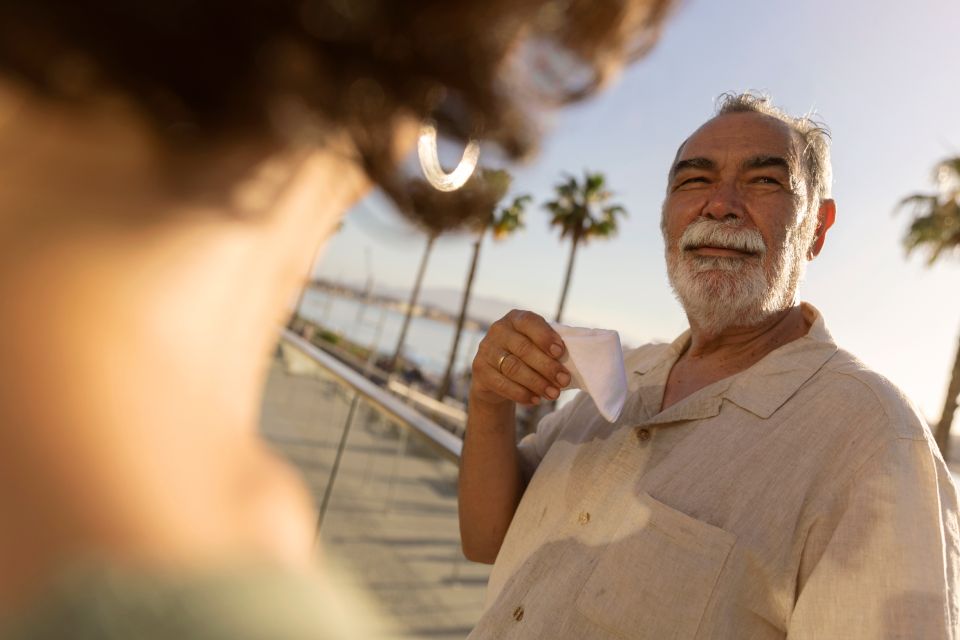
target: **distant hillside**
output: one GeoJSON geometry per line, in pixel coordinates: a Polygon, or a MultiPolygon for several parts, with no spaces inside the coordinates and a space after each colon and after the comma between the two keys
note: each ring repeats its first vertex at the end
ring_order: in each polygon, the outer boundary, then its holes
{"type": "MultiPolygon", "coordinates": [[[[519,303],[511,301],[474,295],[471,299],[468,310],[468,316],[477,322],[488,325],[497,320],[512,309],[521,307],[519,303]]],[[[461,291],[450,289],[441,289],[424,289],[421,293],[421,300],[426,304],[436,306],[453,314],[459,313],[462,295],[461,291]]]]}
{"type": "MultiPolygon", "coordinates": [[[[471,299],[468,311],[468,318],[482,325],[488,325],[495,321],[512,309],[522,307],[519,303],[513,301],[474,295],[471,299]]],[[[421,291],[419,301],[420,305],[435,307],[455,317],[459,313],[462,295],[462,291],[450,288],[426,288],[421,291]]],[[[372,291],[373,295],[392,299],[404,303],[410,295],[410,289],[391,287],[375,284],[372,291]]],[[[337,284],[359,292],[363,290],[363,283],[344,280],[337,284]]]]}

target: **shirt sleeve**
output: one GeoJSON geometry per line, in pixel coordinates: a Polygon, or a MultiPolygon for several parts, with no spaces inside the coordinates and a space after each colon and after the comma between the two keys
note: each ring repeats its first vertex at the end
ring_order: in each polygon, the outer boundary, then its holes
{"type": "Polygon", "coordinates": [[[526,477],[530,478],[554,441],[562,431],[564,426],[568,422],[571,415],[588,407],[584,403],[592,403],[588,394],[580,390],[574,398],[556,410],[541,418],[535,431],[523,437],[518,444],[518,450],[522,468],[526,477]]]}
{"type": "Polygon", "coordinates": [[[788,627],[789,640],[840,638],[849,640],[910,639],[940,640],[958,638],[958,559],[959,553],[957,492],[945,464],[929,438],[894,438],[870,457],[836,499],[830,512],[812,526],[804,548],[796,602],[788,627]]]}
{"type": "MultiPolygon", "coordinates": [[[[581,428],[594,423],[597,419],[601,419],[594,403],[589,394],[581,390],[569,401],[563,404],[559,409],[548,414],[540,420],[535,431],[520,440],[518,447],[522,469],[528,479],[532,476],[549,449],[563,431],[573,424],[577,424],[581,428]]],[[[627,351],[624,357],[624,369],[629,372],[636,371],[647,371],[665,357],[664,351],[669,345],[653,343],[627,351]]],[[[628,387],[628,395],[635,392],[628,387]]]]}

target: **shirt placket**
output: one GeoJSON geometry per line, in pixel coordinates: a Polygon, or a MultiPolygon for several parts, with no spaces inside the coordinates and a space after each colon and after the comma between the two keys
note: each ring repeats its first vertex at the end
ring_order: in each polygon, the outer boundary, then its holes
{"type": "MultiPolygon", "coordinates": [[[[616,452],[575,508],[571,509],[566,524],[566,530],[584,541],[587,545],[600,549],[616,529],[616,524],[605,522],[606,518],[617,518],[616,502],[621,499],[623,487],[641,474],[653,440],[652,430],[635,424],[617,430],[618,443],[614,444],[616,452]]],[[[530,609],[530,592],[548,578],[552,566],[541,563],[535,567],[527,577],[524,588],[514,593],[510,602],[504,602],[502,610],[509,622],[506,637],[525,637],[523,629],[525,619],[529,621],[530,615],[540,613],[530,609]]],[[[552,564],[561,564],[571,562],[588,562],[585,557],[571,558],[569,553],[576,547],[570,546],[552,564]]],[[[588,569],[578,575],[585,580],[589,573],[588,569]]]]}

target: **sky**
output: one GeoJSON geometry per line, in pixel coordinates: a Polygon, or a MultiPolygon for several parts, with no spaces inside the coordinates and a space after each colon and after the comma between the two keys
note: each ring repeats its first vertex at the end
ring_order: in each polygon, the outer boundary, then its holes
{"type": "MultiPolygon", "coordinates": [[[[794,115],[814,110],[833,130],[833,187],[839,214],[821,255],[810,264],[800,295],[820,310],[839,345],[900,386],[930,420],[938,419],[960,332],[960,256],[928,269],[921,255],[906,257],[900,243],[909,215],[894,213],[899,199],[913,192],[932,190],[932,168],[939,159],[960,153],[960,3],[955,0],[808,0],[800,3],[775,0],[687,0],[678,10],[653,53],[626,71],[618,84],[593,100],[551,115],[540,155],[527,165],[507,167],[514,174],[513,193],[531,193],[537,205],[549,199],[562,174],[601,171],[628,214],[614,240],[595,242],[579,250],[564,319],[567,324],[617,329],[626,344],[671,340],[686,328],[686,319],[667,283],[659,221],[667,170],[679,143],[711,115],[715,98],[723,92],[753,89],[769,93],[777,104],[794,115]]],[[[424,237],[401,221],[382,197],[374,193],[351,211],[313,270],[319,277],[359,283],[370,273],[379,287],[410,288],[423,250],[424,237]]],[[[485,240],[474,290],[476,296],[501,299],[553,318],[570,249],[548,225],[548,214],[535,205],[527,214],[526,229],[504,241],[485,240]]],[[[463,288],[472,238],[461,236],[440,239],[431,257],[423,287],[453,289],[463,288]]]]}

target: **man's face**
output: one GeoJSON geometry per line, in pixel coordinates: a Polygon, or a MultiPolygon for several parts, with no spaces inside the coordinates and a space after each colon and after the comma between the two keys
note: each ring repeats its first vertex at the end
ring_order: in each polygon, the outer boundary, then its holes
{"type": "Polygon", "coordinates": [[[816,213],[807,214],[808,201],[795,139],[787,124],[757,113],[734,113],[712,119],[695,132],[682,147],[670,174],[662,221],[669,279],[690,320],[704,330],[718,332],[730,326],[751,326],[792,305],[816,225],[816,213]]]}

